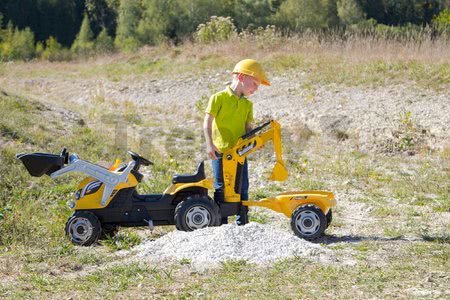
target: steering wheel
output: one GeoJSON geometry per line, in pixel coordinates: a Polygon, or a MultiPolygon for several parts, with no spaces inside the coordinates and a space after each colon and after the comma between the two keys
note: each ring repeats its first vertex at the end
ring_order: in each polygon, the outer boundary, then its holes
{"type": "Polygon", "coordinates": [[[129,150],[128,153],[129,154],[131,155],[132,159],[136,161],[136,162],[140,162],[142,165],[146,166],[153,165],[154,163],[150,161],[145,158],[144,158],[138,154],[134,152],[129,150]]]}

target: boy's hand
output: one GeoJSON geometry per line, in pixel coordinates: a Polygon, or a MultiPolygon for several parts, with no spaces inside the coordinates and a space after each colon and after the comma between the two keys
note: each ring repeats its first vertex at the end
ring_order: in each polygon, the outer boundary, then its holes
{"type": "Polygon", "coordinates": [[[211,145],[207,145],[207,151],[208,157],[214,160],[217,160],[216,152],[219,153],[220,153],[220,152],[214,144],[209,144],[211,145]]]}

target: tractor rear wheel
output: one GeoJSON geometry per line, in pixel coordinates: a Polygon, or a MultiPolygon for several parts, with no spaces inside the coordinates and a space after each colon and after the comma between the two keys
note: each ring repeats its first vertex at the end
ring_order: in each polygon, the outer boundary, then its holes
{"type": "Polygon", "coordinates": [[[321,236],[325,230],[327,225],[326,217],[322,210],[316,206],[311,204],[307,204],[297,208],[292,215],[291,220],[291,225],[292,229],[297,236],[306,240],[310,241],[315,239],[321,236]]]}
{"type": "Polygon", "coordinates": [[[192,231],[197,229],[204,228],[210,226],[217,226],[220,222],[221,218],[220,215],[219,208],[215,202],[207,197],[205,196],[195,195],[189,197],[185,200],[179,203],[176,208],[174,217],[176,226],[177,229],[183,231],[192,231]]]}

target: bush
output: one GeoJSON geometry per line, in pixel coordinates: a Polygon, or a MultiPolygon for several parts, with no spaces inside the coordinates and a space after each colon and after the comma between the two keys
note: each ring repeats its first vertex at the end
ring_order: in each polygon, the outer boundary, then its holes
{"type": "Polygon", "coordinates": [[[70,60],[72,59],[72,55],[70,51],[68,49],[64,49],[60,43],[53,37],[51,36],[46,42],[46,47],[42,54],[42,58],[51,61],[65,61],[70,60]]]}
{"type": "Polygon", "coordinates": [[[440,33],[445,33],[450,35],[450,11],[449,9],[445,9],[438,14],[438,15],[433,18],[432,23],[433,27],[440,33]]]}
{"type": "Polygon", "coordinates": [[[114,44],[113,40],[108,34],[106,28],[103,28],[99,35],[97,37],[95,43],[95,48],[96,52],[105,53],[114,51],[114,44]]]}
{"type": "Polygon", "coordinates": [[[232,37],[236,36],[236,28],[234,24],[233,25],[233,20],[229,17],[220,17],[212,16],[209,21],[205,24],[200,24],[197,29],[196,34],[196,40],[201,43],[207,44],[215,42],[225,41],[230,39],[232,37]]]}
{"type": "Polygon", "coordinates": [[[7,30],[5,30],[0,45],[0,60],[11,60],[18,59],[29,60],[35,56],[34,35],[28,27],[23,30],[13,29],[10,23],[7,30]]]}
{"type": "Polygon", "coordinates": [[[261,49],[270,49],[283,42],[281,34],[277,29],[275,25],[267,25],[265,28],[259,27],[255,29],[247,29],[243,31],[239,34],[239,37],[244,40],[250,40],[254,41],[257,47],[261,49]]]}
{"type": "Polygon", "coordinates": [[[358,24],[366,19],[366,13],[364,12],[362,8],[356,0],[338,0],[337,3],[337,12],[340,19],[343,24],[347,25],[358,24]]]}
{"type": "Polygon", "coordinates": [[[328,20],[330,13],[330,7],[325,5],[326,2],[314,0],[284,0],[279,9],[273,17],[272,20],[274,24],[283,29],[298,32],[303,32],[307,30],[316,30],[325,29],[328,25],[328,20]]]}

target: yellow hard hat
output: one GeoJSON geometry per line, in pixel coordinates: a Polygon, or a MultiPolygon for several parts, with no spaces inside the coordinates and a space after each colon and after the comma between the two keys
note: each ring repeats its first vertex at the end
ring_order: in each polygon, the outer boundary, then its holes
{"type": "Polygon", "coordinates": [[[256,78],[260,80],[261,84],[268,86],[270,85],[270,83],[267,78],[263,69],[259,63],[255,60],[251,59],[244,59],[237,63],[234,68],[232,73],[239,73],[251,76],[256,78]]]}

